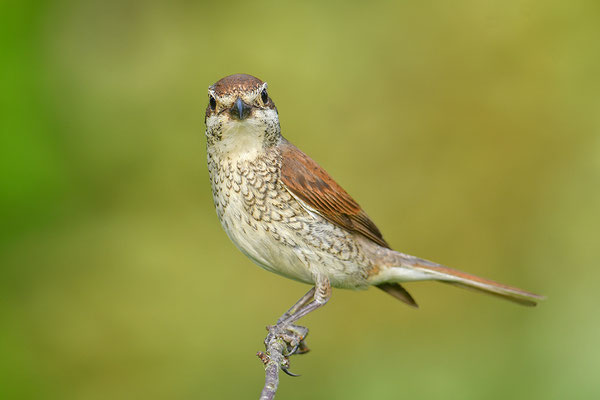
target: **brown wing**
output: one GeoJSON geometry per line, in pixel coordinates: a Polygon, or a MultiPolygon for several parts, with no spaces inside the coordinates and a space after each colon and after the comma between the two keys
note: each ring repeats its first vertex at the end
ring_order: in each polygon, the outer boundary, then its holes
{"type": "Polygon", "coordinates": [[[282,156],[282,164],[281,179],[290,191],[308,205],[319,212],[322,216],[331,222],[350,231],[359,233],[381,246],[389,247],[379,230],[367,215],[345,190],[332,179],[328,173],[313,160],[292,144],[284,139],[279,146],[282,156]]]}

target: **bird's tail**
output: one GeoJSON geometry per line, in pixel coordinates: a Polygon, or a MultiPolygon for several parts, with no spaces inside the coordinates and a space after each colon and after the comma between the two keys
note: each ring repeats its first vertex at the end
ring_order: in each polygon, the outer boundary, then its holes
{"type": "Polygon", "coordinates": [[[395,265],[389,269],[392,280],[396,277],[398,282],[404,281],[429,280],[434,280],[460,287],[474,290],[497,296],[522,305],[531,306],[535,306],[537,302],[544,299],[544,297],[518,288],[506,285],[476,276],[419,258],[400,253],[394,252],[396,255],[395,265]]]}

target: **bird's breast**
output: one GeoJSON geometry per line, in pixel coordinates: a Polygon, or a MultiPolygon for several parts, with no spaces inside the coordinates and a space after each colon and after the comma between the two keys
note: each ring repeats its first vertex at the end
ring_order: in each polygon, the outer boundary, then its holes
{"type": "Polygon", "coordinates": [[[301,204],[286,188],[280,180],[280,160],[275,152],[251,160],[236,160],[229,158],[218,159],[209,155],[209,167],[214,201],[218,216],[224,229],[230,238],[239,249],[257,264],[268,270],[298,281],[313,283],[316,275],[327,275],[334,286],[357,288],[365,286],[365,269],[368,264],[352,234],[326,220],[301,204]]]}
{"type": "Polygon", "coordinates": [[[209,157],[209,166],[214,201],[219,219],[228,236],[241,251],[261,267],[293,279],[309,283],[313,281],[311,272],[298,256],[301,248],[296,231],[302,228],[297,219],[299,213],[303,212],[302,207],[294,206],[292,197],[279,183],[279,168],[277,158],[268,154],[251,160],[237,160],[230,158],[216,159],[209,157]]]}

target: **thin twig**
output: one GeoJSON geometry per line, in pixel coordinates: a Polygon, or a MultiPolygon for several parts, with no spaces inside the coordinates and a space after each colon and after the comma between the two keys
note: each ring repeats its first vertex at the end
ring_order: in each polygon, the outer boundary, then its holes
{"type": "Polygon", "coordinates": [[[306,345],[305,339],[308,334],[308,329],[304,327],[296,325],[291,325],[279,326],[276,325],[267,327],[269,332],[265,340],[266,352],[258,352],[257,355],[261,360],[265,367],[265,383],[261,395],[260,400],[272,400],[275,396],[279,382],[279,371],[280,369],[288,375],[293,376],[299,376],[289,371],[289,357],[295,354],[304,354],[310,350],[306,345]]]}
{"type": "Polygon", "coordinates": [[[275,335],[268,334],[266,342],[266,353],[260,352],[257,354],[261,359],[265,365],[265,384],[261,393],[260,400],[270,400],[274,399],[278,387],[279,379],[279,370],[285,360],[283,353],[286,348],[286,345],[283,340],[275,335]]]}

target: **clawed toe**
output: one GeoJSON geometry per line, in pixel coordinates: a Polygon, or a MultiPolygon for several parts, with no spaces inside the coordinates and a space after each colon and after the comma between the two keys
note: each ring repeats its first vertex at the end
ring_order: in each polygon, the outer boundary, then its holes
{"type": "Polygon", "coordinates": [[[304,327],[290,324],[291,325],[278,325],[268,326],[267,329],[269,332],[265,341],[266,344],[275,337],[281,339],[286,345],[284,356],[288,357],[294,354],[302,354],[308,352],[309,350],[304,341],[308,333],[308,329],[304,327]]]}
{"type": "MultiPolygon", "coordinates": [[[[304,341],[308,333],[308,329],[301,326],[290,324],[276,324],[278,325],[267,326],[268,334],[265,340],[266,349],[273,340],[281,340],[283,347],[283,351],[282,353],[283,359],[280,365],[280,369],[289,376],[295,377],[300,376],[289,371],[289,357],[295,354],[303,354],[309,351],[309,350],[304,341]]],[[[262,360],[265,365],[269,362],[269,357],[268,353],[260,352],[256,355],[262,360]]]]}
{"type": "Polygon", "coordinates": [[[289,376],[295,377],[299,377],[302,375],[296,374],[295,374],[289,371],[287,368],[281,367],[281,369],[283,372],[289,376]]]}
{"type": "Polygon", "coordinates": [[[304,354],[310,351],[310,350],[304,341],[301,341],[298,346],[296,350],[293,354],[304,354]]]}
{"type": "Polygon", "coordinates": [[[306,343],[302,340],[296,344],[289,352],[286,356],[290,356],[296,354],[304,354],[310,351],[310,350],[306,345],[306,343]]]}

